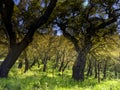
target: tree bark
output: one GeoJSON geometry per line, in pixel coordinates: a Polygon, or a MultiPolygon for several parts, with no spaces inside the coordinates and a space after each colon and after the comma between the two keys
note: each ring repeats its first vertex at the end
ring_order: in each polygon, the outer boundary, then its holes
{"type": "Polygon", "coordinates": [[[37,62],[38,66],[39,69],[40,65],[38,58],[34,57],[34,61],[32,63],[29,68],[32,68],[37,62]]]}
{"type": "Polygon", "coordinates": [[[114,71],[115,79],[116,79],[118,75],[117,68],[118,67],[114,66],[114,71]]]}
{"type": "Polygon", "coordinates": [[[24,43],[14,45],[14,47],[10,48],[10,49],[7,56],[3,62],[0,67],[0,77],[7,77],[8,75],[9,70],[10,70],[20,55],[24,49],[28,46],[28,42],[22,42],[24,43]]]}
{"type": "Polygon", "coordinates": [[[47,66],[47,61],[44,61],[43,72],[46,72],[47,66]]]}
{"type": "Polygon", "coordinates": [[[106,79],[106,75],[107,69],[107,60],[105,60],[105,62],[103,72],[103,79],[106,79]]]}
{"type": "Polygon", "coordinates": [[[95,74],[94,78],[97,78],[98,77],[98,73],[97,75],[98,72],[97,69],[97,62],[98,61],[94,60],[94,70],[95,74]]]}
{"type": "Polygon", "coordinates": [[[64,67],[65,55],[65,48],[62,52],[61,59],[60,66],[58,70],[60,72],[61,72],[63,67],[64,67]]]}
{"type": "Polygon", "coordinates": [[[80,81],[78,80],[83,81],[84,79],[84,72],[86,61],[86,57],[83,52],[81,54],[81,51],[78,55],[77,59],[74,64],[72,70],[73,71],[72,74],[72,78],[77,81],[80,81]]]}
{"type": "Polygon", "coordinates": [[[18,66],[19,69],[21,69],[23,65],[23,61],[20,60],[18,66]]]}
{"type": "MultiPolygon", "coordinates": [[[[78,56],[76,61],[73,66],[73,71],[72,75],[73,79],[77,80],[78,81],[84,81],[84,71],[86,64],[86,57],[90,50],[92,46],[91,36],[88,34],[86,34],[84,38],[83,43],[84,44],[82,48],[80,50],[80,46],[79,49],[78,56]]],[[[76,46],[78,45],[73,45],[76,46]]]]}
{"type": "Polygon", "coordinates": [[[55,62],[54,69],[58,68],[58,66],[60,59],[59,53],[56,54],[55,62]]]}
{"type": "Polygon", "coordinates": [[[29,64],[27,54],[25,50],[24,54],[25,52],[25,65],[24,74],[27,70],[28,72],[29,66],[29,64]]]}
{"type": "Polygon", "coordinates": [[[98,83],[100,83],[100,63],[98,63],[98,83]]]}
{"type": "Polygon", "coordinates": [[[9,44],[10,48],[16,43],[16,35],[14,30],[13,29],[12,23],[11,20],[12,15],[14,7],[14,3],[13,0],[4,0],[0,1],[0,12],[2,17],[2,21],[4,24],[6,29],[5,30],[7,36],[9,40],[9,44]]]}
{"type": "Polygon", "coordinates": [[[30,66],[29,68],[32,68],[36,63],[36,59],[34,59],[34,60],[30,66]]]}
{"type": "Polygon", "coordinates": [[[43,60],[43,72],[46,72],[47,67],[47,63],[48,57],[46,54],[43,60]]]}
{"type": "Polygon", "coordinates": [[[93,61],[89,60],[89,61],[88,67],[87,76],[92,76],[92,62],[93,61]]]}
{"type": "Polygon", "coordinates": [[[63,66],[62,72],[64,72],[70,61],[67,61],[67,62],[64,67],[63,66]]]}
{"type": "Polygon", "coordinates": [[[58,71],[61,72],[64,65],[64,60],[62,60],[58,71]]]}

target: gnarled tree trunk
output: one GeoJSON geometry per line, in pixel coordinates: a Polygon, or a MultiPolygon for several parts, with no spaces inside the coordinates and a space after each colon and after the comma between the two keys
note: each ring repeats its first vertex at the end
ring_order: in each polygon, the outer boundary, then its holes
{"type": "Polygon", "coordinates": [[[11,21],[11,17],[13,12],[13,9],[14,5],[13,0],[1,0],[0,3],[0,12],[2,16],[2,19],[4,23],[6,28],[6,32],[8,36],[10,44],[10,48],[8,54],[3,62],[0,67],[0,77],[7,77],[10,70],[22,52],[28,45],[31,41],[32,43],[32,38],[36,30],[41,26],[47,22],[52,12],[56,5],[57,1],[58,0],[50,0],[50,2],[46,10],[43,15],[34,20],[34,21],[29,27],[28,31],[23,40],[19,43],[16,42],[16,33],[12,31],[14,31],[13,28],[11,21]]]}
{"type": "Polygon", "coordinates": [[[20,55],[23,50],[28,46],[28,42],[23,42],[20,44],[13,45],[15,46],[11,48],[10,49],[7,56],[3,62],[0,67],[0,77],[7,77],[8,75],[9,70],[10,70],[20,55]]]}
{"type": "Polygon", "coordinates": [[[74,64],[72,70],[73,71],[72,74],[72,78],[78,81],[80,80],[81,81],[85,80],[84,79],[84,72],[86,61],[86,56],[84,55],[85,54],[80,52],[78,55],[77,59],[74,64]]]}
{"type": "MultiPolygon", "coordinates": [[[[79,49],[79,51],[78,51],[78,56],[77,59],[74,64],[74,62],[73,69],[72,69],[73,70],[72,77],[74,79],[78,81],[83,81],[84,80],[84,70],[86,65],[86,58],[88,53],[88,54],[92,46],[91,36],[88,35],[85,36],[84,40],[83,40],[84,46],[81,49],[79,49]]],[[[75,47],[76,45],[74,45],[75,47]]],[[[77,47],[76,47],[77,48],[77,47]]],[[[80,47],[79,47],[80,48],[80,47]]],[[[77,49],[76,50],[77,50],[77,49]]]]}

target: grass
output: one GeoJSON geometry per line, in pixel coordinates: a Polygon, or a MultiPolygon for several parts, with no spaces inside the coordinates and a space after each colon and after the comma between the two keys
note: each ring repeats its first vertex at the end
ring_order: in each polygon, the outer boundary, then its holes
{"type": "Polygon", "coordinates": [[[101,81],[101,83],[99,84],[96,79],[92,78],[87,79],[83,82],[77,82],[72,79],[70,73],[66,72],[63,76],[63,77],[58,75],[56,72],[53,78],[53,75],[49,72],[45,73],[41,72],[38,71],[40,70],[36,70],[32,71],[34,70],[28,71],[28,72],[23,74],[20,70],[17,70],[13,69],[10,73],[8,78],[6,78],[0,79],[0,90],[120,90],[120,81],[119,79],[113,80],[107,80],[101,81]]]}

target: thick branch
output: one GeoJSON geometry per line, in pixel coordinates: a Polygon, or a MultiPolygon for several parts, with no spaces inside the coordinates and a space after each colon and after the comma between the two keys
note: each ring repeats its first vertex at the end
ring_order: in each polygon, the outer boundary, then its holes
{"type": "Polygon", "coordinates": [[[16,36],[14,30],[13,32],[13,27],[11,21],[12,14],[13,12],[14,4],[13,0],[3,0],[5,1],[0,1],[0,12],[2,16],[2,20],[5,25],[7,34],[9,39],[10,45],[10,47],[16,44],[16,36]]]}
{"type": "Polygon", "coordinates": [[[112,18],[102,23],[95,27],[95,31],[96,30],[104,28],[109,25],[117,21],[117,18],[112,18]]]}
{"type": "Polygon", "coordinates": [[[66,28],[65,24],[61,24],[57,23],[58,27],[59,26],[63,33],[64,37],[65,37],[73,43],[77,52],[80,52],[80,48],[78,44],[78,40],[73,36],[66,32],[66,28]]]}
{"type": "Polygon", "coordinates": [[[47,8],[44,14],[40,17],[35,20],[34,21],[34,22],[30,25],[29,30],[25,37],[24,36],[23,42],[25,39],[28,43],[31,38],[32,40],[32,36],[33,36],[35,31],[41,26],[47,22],[52,12],[56,5],[57,1],[58,0],[50,0],[50,3],[47,8]]]}

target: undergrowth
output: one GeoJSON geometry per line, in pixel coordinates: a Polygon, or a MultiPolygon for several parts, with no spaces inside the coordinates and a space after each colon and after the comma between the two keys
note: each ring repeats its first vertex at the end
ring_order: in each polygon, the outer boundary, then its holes
{"type": "Polygon", "coordinates": [[[57,73],[56,72],[53,76],[51,72],[44,72],[46,73],[40,72],[40,70],[39,69],[29,70],[28,72],[24,73],[23,74],[21,70],[12,69],[12,71],[10,73],[8,78],[1,78],[0,81],[0,90],[120,90],[120,81],[119,79],[105,80],[100,82],[102,83],[98,83],[97,80],[98,79],[91,78],[93,77],[87,79],[86,78],[84,82],[78,82],[74,81],[71,77],[71,75],[69,71],[67,71],[62,75],[61,75],[57,73]]]}

